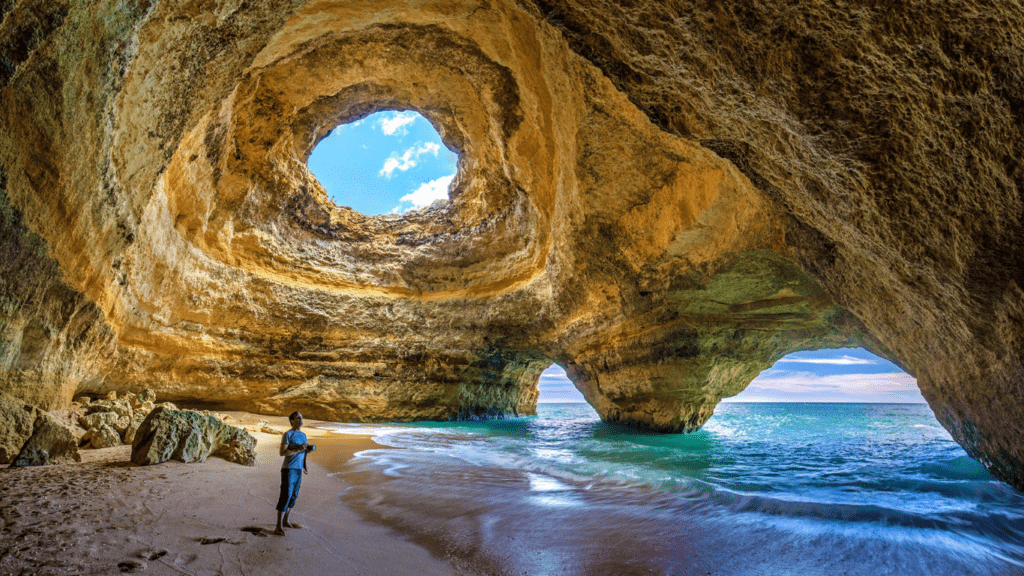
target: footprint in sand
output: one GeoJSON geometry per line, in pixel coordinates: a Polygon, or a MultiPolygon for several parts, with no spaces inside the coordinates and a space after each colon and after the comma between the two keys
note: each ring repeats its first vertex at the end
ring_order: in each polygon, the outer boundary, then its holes
{"type": "Polygon", "coordinates": [[[135,573],[144,571],[148,565],[144,562],[132,560],[121,562],[117,565],[120,573],[135,573]]]}
{"type": "Polygon", "coordinates": [[[224,543],[237,545],[242,543],[239,541],[233,540],[222,537],[214,538],[203,537],[196,539],[201,545],[208,545],[213,544],[224,543]]]}
{"type": "Polygon", "coordinates": [[[242,531],[251,533],[257,536],[262,537],[266,537],[272,534],[273,532],[257,526],[248,526],[241,529],[242,531]]]}
{"type": "Polygon", "coordinates": [[[169,553],[169,551],[165,549],[160,549],[158,550],[148,550],[138,553],[138,556],[146,560],[153,561],[157,560],[161,558],[169,553]]]}

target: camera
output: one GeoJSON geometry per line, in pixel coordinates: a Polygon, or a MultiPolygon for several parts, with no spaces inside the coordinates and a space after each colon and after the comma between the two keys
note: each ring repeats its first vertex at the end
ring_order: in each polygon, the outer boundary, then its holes
{"type": "Polygon", "coordinates": [[[311,444],[307,446],[306,451],[307,452],[311,452],[316,450],[316,445],[313,445],[311,444]]]}

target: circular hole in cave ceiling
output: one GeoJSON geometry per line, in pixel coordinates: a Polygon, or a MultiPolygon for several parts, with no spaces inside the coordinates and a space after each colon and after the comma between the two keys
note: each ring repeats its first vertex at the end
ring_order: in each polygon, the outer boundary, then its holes
{"type": "Polygon", "coordinates": [[[458,156],[444,145],[438,133],[427,119],[414,110],[377,112],[356,121],[338,126],[320,141],[309,156],[307,166],[336,205],[349,207],[365,215],[400,214],[429,206],[435,201],[448,199],[448,189],[457,172],[458,156]]]}

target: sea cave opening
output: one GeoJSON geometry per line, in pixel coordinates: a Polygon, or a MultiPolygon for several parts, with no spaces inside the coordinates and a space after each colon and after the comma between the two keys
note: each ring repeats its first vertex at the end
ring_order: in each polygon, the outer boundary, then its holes
{"type": "Polygon", "coordinates": [[[740,394],[723,400],[723,402],[825,403],[862,403],[925,404],[914,377],[905,372],[895,364],[862,348],[840,348],[796,352],[784,356],[770,368],[760,373],[740,394]]]}
{"type": "Polygon", "coordinates": [[[361,119],[338,126],[318,142],[308,159],[308,167],[336,205],[349,207],[367,216],[394,214],[398,215],[429,206],[434,202],[447,200],[449,188],[457,173],[459,156],[446,146],[430,121],[414,110],[396,111],[391,110],[371,114],[361,119]]]}
{"type": "Polygon", "coordinates": [[[556,363],[553,363],[541,373],[537,384],[538,392],[538,404],[560,404],[567,403],[586,404],[585,398],[568,377],[564,369],[556,363]]]}

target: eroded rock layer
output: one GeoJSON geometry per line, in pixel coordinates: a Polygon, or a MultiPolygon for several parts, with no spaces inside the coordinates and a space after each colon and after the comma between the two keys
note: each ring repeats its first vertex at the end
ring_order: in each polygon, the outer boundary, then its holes
{"type": "Polygon", "coordinates": [[[161,398],[256,411],[355,421],[469,418],[533,413],[539,374],[557,360],[604,419],[662,431],[696,430],[730,396],[789,351],[863,345],[911,370],[940,420],[963,446],[1002,479],[1024,488],[1024,315],[1021,183],[1021,7],[970,2],[785,6],[775,3],[459,0],[441,3],[320,0],[77,2],[19,0],[0,4],[0,216],[0,391],[49,409],[67,404],[76,391],[155,389],[161,398]],[[333,127],[384,109],[415,109],[428,118],[460,160],[449,201],[401,216],[368,217],[332,203],[305,165],[311,150],[333,127]]]}

